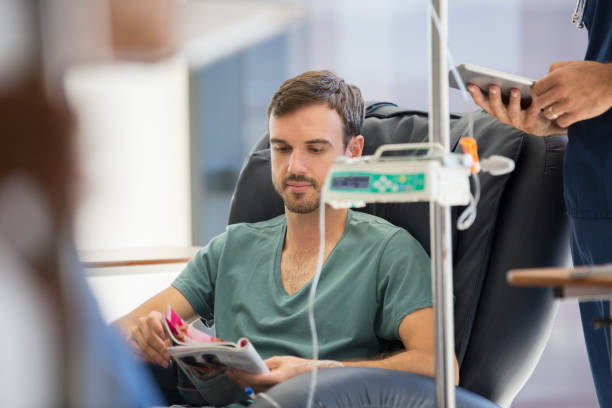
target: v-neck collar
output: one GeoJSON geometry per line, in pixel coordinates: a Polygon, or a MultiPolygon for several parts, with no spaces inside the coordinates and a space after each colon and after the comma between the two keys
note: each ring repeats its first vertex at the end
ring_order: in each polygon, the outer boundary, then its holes
{"type": "MultiPolygon", "coordinates": [[[[274,266],[274,279],[278,289],[282,296],[289,298],[299,297],[304,292],[308,293],[314,277],[307,281],[299,290],[292,294],[288,293],[283,284],[281,276],[281,269],[282,251],[285,239],[286,239],[287,225],[287,220],[285,216],[281,233],[278,239],[275,253],[274,266]]],[[[347,212],[347,214],[344,231],[332,250],[324,261],[321,269],[321,277],[323,277],[327,265],[339,246],[340,246],[348,230],[353,211],[350,208],[347,212]]]]}

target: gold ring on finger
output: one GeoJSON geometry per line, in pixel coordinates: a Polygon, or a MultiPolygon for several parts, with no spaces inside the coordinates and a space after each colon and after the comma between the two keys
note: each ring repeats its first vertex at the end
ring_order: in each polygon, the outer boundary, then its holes
{"type": "Polygon", "coordinates": [[[549,112],[553,118],[553,119],[557,119],[559,116],[553,111],[552,106],[551,104],[548,109],[549,112]]]}

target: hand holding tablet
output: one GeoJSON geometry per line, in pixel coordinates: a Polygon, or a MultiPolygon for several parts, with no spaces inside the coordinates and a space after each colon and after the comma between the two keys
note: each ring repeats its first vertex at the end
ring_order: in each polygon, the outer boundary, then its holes
{"type": "MultiPolygon", "coordinates": [[[[526,133],[539,136],[544,136],[564,133],[565,129],[559,126],[554,118],[547,118],[542,112],[537,103],[533,103],[532,91],[535,81],[522,77],[468,64],[464,64],[457,67],[463,82],[473,98],[475,103],[501,122],[514,127],[526,133]]],[[[451,73],[449,83],[451,87],[459,87],[451,73]]]]}
{"type": "MultiPolygon", "coordinates": [[[[491,69],[469,64],[462,64],[456,67],[460,75],[466,88],[471,84],[478,86],[484,95],[488,96],[490,86],[495,85],[500,88],[502,100],[506,106],[510,101],[511,89],[516,89],[520,91],[522,109],[527,109],[531,103],[531,89],[535,81],[531,79],[491,69]]],[[[460,89],[454,77],[450,72],[449,81],[449,85],[454,88],[460,89]]]]}

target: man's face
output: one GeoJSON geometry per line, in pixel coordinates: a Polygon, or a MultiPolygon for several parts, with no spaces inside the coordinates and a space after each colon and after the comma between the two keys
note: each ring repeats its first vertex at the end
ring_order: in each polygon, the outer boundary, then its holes
{"type": "MultiPolygon", "coordinates": [[[[287,210],[296,213],[309,213],[318,209],[322,185],[329,169],[335,159],[345,153],[343,145],[343,121],[337,112],[323,103],[311,105],[301,108],[294,112],[278,117],[271,115],[269,122],[271,153],[272,180],[276,190],[282,197],[287,210]]],[[[350,143],[346,150],[347,154],[353,156],[355,150],[350,143]]]]}

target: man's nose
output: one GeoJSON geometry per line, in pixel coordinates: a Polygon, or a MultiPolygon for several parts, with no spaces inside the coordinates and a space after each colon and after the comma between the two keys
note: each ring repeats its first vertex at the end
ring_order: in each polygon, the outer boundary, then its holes
{"type": "Polygon", "coordinates": [[[293,174],[304,174],[306,171],[306,158],[304,153],[294,150],[291,155],[287,171],[293,174]]]}

